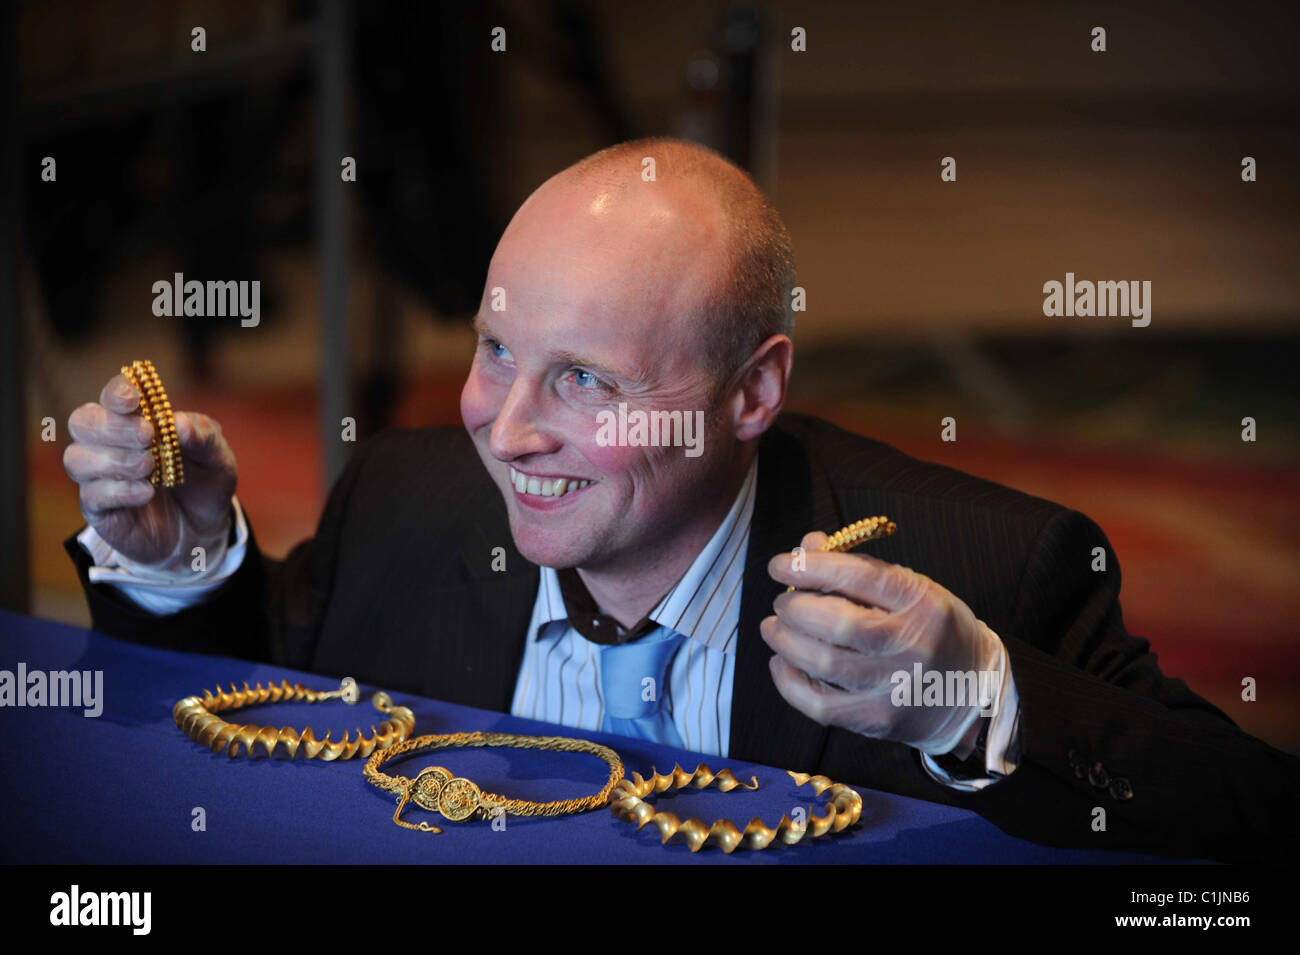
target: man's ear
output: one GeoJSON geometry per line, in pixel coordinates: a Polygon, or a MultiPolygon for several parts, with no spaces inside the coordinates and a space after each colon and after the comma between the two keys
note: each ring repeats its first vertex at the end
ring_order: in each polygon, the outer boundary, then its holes
{"type": "Polygon", "coordinates": [[[762,343],[733,377],[730,387],[732,394],[731,405],[734,415],[736,439],[743,441],[759,437],[770,427],[784,404],[793,361],[793,342],[785,334],[775,334],[762,343]]]}

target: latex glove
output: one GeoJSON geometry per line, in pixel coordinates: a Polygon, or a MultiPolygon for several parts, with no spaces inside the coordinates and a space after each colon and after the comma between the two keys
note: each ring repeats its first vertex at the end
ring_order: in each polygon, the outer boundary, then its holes
{"type": "MultiPolygon", "coordinates": [[[[761,621],[760,633],[776,654],[770,661],[772,677],[779,692],[791,706],[821,724],[841,727],[871,737],[903,742],[930,754],[946,753],[971,736],[982,707],[978,695],[959,706],[952,699],[939,706],[897,705],[899,697],[911,702],[912,694],[895,674],[914,675],[914,665],[943,674],[946,687],[948,671],[993,671],[1000,654],[1000,639],[957,597],[927,576],[865,554],[822,553],[815,550],[827,537],[817,532],[803,537],[805,569],[794,569],[794,555],[781,554],[769,561],[769,575],[781,583],[807,589],[781,594],[774,602],[775,615],[761,621]]],[[[991,687],[995,700],[1001,685],[991,687]]]]}
{"type": "Polygon", "coordinates": [[[182,452],[185,483],[175,488],[151,485],[153,427],[138,414],[140,395],[120,373],[105,384],[98,401],[82,405],[73,412],[67,423],[72,440],[63,457],[66,472],[79,485],[82,514],[99,535],[137,570],[153,571],[158,576],[192,576],[193,547],[204,547],[209,569],[221,562],[232,521],[231,503],[237,481],[236,460],[216,421],[203,414],[180,412],[175,413],[177,436],[182,452]]]}

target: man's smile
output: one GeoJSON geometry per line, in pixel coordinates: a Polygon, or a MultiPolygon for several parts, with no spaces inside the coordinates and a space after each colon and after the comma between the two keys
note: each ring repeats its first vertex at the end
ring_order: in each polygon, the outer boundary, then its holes
{"type": "Polygon", "coordinates": [[[534,475],[521,472],[509,465],[510,478],[517,496],[522,502],[535,506],[541,504],[543,499],[571,498],[577,493],[596,482],[575,477],[534,475]]]}

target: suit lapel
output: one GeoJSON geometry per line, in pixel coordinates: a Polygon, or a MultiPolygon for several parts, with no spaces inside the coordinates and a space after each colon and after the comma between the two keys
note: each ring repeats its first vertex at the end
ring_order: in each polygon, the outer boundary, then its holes
{"type": "Polygon", "coordinates": [[[845,524],[825,475],[810,462],[802,442],[779,426],[769,429],[760,442],[757,492],[743,585],[732,708],[729,756],[804,771],[816,769],[829,730],[797,712],[781,697],[771,678],[768,661],[773,654],[759,633],[759,621],[772,613],[772,602],[785,588],[770,578],[765,567],[772,556],[796,547],[804,534],[815,529],[832,532],[845,524]]]}
{"type": "Polygon", "coordinates": [[[460,555],[460,577],[466,582],[457,599],[445,602],[448,618],[444,624],[457,629],[460,635],[443,645],[455,648],[455,668],[440,681],[440,698],[509,713],[539,582],[539,569],[516,551],[503,501],[495,485],[485,475],[472,499],[464,502],[465,512],[476,516],[468,525],[460,555]],[[505,570],[493,570],[495,548],[504,550],[505,570]],[[448,679],[458,681],[447,686],[448,679]]]}

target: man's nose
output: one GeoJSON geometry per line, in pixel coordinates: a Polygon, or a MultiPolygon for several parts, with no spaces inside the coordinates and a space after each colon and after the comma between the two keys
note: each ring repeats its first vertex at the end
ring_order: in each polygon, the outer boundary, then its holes
{"type": "Polygon", "coordinates": [[[491,429],[489,447],[494,457],[505,462],[528,454],[549,453],[559,448],[561,442],[545,427],[543,401],[535,385],[520,375],[515,378],[491,429]]]}

